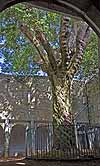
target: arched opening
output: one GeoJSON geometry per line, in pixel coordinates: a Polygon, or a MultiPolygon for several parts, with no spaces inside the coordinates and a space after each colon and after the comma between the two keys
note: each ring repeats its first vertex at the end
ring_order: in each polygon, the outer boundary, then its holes
{"type": "MultiPolygon", "coordinates": [[[[35,135],[36,139],[36,142],[37,140],[36,145],[36,151],[39,147],[39,150],[45,150],[46,147],[47,149],[47,137],[48,133],[47,132],[49,131],[45,130],[44,131],[44,127],[40,128],[37,129],[36,137],[35,135]],[[41,144],[41,140],[42,142],[42,147],[41,144]]],[[[80,17],[81,15],[89,24],[90,25],[93,27],[94,27],[95,31],[99,33],[99,28],[94,24],[92,24],[94,23],[90,21],[92,20],[88,18],[86,14],[85,16],[85,12],[83,12],[78,8],[73,5],[68,4],[70,3],[65,3],[65,6],[70,8],[75,9],[76,13],[80,13],[80,17]]],[[[15,146],[14,150],[17,149],[15,146]]],[[[15,133],[17,134],[18,133],[14,132],[15,133]]],[[[18,138],[22,139],[19,137],[18,137],[18,138]]],[[[13,145],[15,145],[14,142],[13,145]]],[[[16,153],[18,152],[13,152],[16,153]]],[[[14,135],[16,134],[12,134],[14,135]]],[[[21,143],[20,144],[21,146],[21,143]]]]}
{"type": "Polygon", "coordinates": [[[4,146],[3,148],[4,142],[4,132],[2,127],[0,125],[0,156],[1,158],[3,154],[3,150],[4,146]]]}
{"type": "Polygon", "coordinates": [[[29,1],[34,5],[32,6],[39,7],[50,10],[61,12],[72,16],[76,16],[80,17],[90,25],[99,36],[100,36],[100,14],[99,9],[98,5],[99,7],[99,1],[98,3],[92,0],[93,1],[86,1],[80,2],[76,0],[71,0],[69,3],[69,0],[65,1],[59,0],[54,1],[56,2],[50,1],[45,1],[37,0],[39,1],[24,0],[18,1],[20,0],[10,0],[6,1],[6,0],[1,4],[0,5],[0,11],[2,11],[7,8],[18,3],[25,2],[29,2],[29,1]]]}
{"type": "Polygon", "coordinates": [[[22,125],[15,125],[12,129],[10,141],[10,145],[9,150],[10,156],[19,157],[25,156],[25,135],[26,127],[22,125]]]}

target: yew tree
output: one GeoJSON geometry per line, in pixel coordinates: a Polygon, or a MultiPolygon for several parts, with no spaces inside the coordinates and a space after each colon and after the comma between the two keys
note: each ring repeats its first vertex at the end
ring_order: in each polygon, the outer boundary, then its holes
{"type": "MultiPolygon", "coordinates": [[[[53,119],[56,124],[60,124],[64,122],[68,124],[72,124],[71,103],[71,96],[70,92],[71,86],[72,81],[75,75],[78,71],[83,58],[84,52],[90,37],[91,29],[83,20],[79,19],[69,18],[68,16],[56,13],[41,10],[33,8],[30,4],[26,3],[22,3],[24,4],[19,4],[12,7],[8,9],[1,14],[2,20],[7,24],[4,27],[2,23],[2,33],[6,38],[5,46],[3,47],[13,46],[14,51],[17,63],[22,68],[26,63],[25,59],[29,56],[34,54],[36,56],[35,60],[37,60],[41,66],[42,70],[48,74],[48,77],[51,83],[53,103],[53,119]],[[21,47],[19,48],[18,42],[16,42],[18,35],[22,37],[26,42],[24,46],[20,44],[21,47]]],[[[34,60],[34,55],[33,58],[34,60]]]]}

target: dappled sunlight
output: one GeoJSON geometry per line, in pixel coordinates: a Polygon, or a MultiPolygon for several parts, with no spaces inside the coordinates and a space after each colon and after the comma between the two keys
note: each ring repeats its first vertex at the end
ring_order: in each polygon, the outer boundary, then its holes
{"type": "Polygon", "coordinates": [[[16,165],[25,165],[27,164],[23,162],[20,162],[16,163],[16,165]]]}
{"type": "MultiPolygon", "coordinates": [[[[25,157],[16,158],[14,157],[10,157],[6,159],[7,158],[1,157],[0,159],[0,163],[4,163],[2,164],[6,163],[19,161],[17,162],[20,162],[21,161],[22,163],[25,158],[25,157]]],[[[1,166],[1,165],[0,164],[0,166],[1,166]]]]}
{"type": "Polygon", "coordinates": [[[9,117],[9,119],[17,119],[15,120],[22,119],[31,120],[33,115],[36,111],[37,109],[40,113],[42,106],[43,105],[44,105],[43,108],[44,109],[47,111],[49,111],[51,107],[51,103],[50,103],[52,98],[50,84],[50,82],[48,82],[48,78],[36,77],[35,78],[29,77],[26,82],[24,79],[25,78],[17,77],[18,78],[11,76],[1,75],[0,82],[0,87],[3,87],[1,88],[0,89],[0,106],[1,104],[0,111],[1,109],[0,114],[1,119],[6,119],[6,117],[9,117]],[[47,84],[46,82],[47,79],[47,84]]]}

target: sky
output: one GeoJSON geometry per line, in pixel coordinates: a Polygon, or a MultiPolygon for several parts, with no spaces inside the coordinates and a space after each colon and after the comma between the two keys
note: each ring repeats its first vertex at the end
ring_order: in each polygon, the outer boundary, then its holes
{"type": "MultiPolygon", "coordinates": [[[[0,73],[6,74],[10,74],[11,75],[13,73],[9,72],[3,72],[2,69],[3,64],[5,64],[4,60],[5,60],[4,56],[2,52],[2,44],[3,46],[6,41],[1,35],[0,37],[0,73]]],[[[34,75],[43,76],[47,76],[47,73],[46,73],[41,70],[40,69],[37,73],[37,74],[34,75]]],[[[7,65],[7,64],[6,63],[6,65],[7,65]]]]}

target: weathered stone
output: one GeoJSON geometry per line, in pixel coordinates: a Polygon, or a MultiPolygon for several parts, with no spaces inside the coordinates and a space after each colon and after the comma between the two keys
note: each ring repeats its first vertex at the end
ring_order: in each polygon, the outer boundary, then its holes
{"type": "MultiPolygon", "coordinates": [[[[17,79],[12,76],[2,75],[0,75],[0,115],[1,119],[4,118],[5,118],[5,113],[8,112],[8,116],[11,116],[8,118],[13,118],[17,120],[30,120],[32,121],[37,120],[41,121],[42,120],[52,121],[52,106],[51,97],[50,82],[48,82],[48,78],[40,77],[33,77],[32,80],[33,84],[31,88],[28,87],[30,86],[24,85],[21,81],[17,79]],[[9,78],[9,83],[8,81],[9,78]]],[[[28,84],[31,78],[31,76],[28,80],[28,84]]]]}

